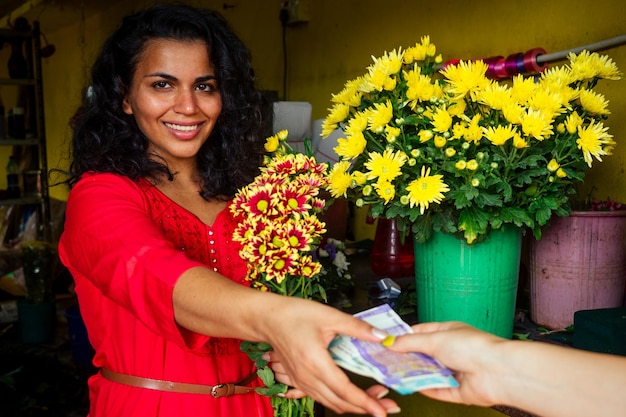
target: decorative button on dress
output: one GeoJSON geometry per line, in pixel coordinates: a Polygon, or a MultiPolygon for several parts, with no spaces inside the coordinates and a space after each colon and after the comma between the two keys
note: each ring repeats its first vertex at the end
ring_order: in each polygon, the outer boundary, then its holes
{"type": "MultiPolygon", "coordinates": [[[[134,182],[130,179],[112,174],[87,174],[73,187],[68,200],[64,230],[59,243],[59,256],[74,277],[81,314],[88,330],[90,340],[95,350],[94,365],[127,374],[156,379],[210,385],[239,381],[255,370],[253,364],[239,348],[240,340],[205,336],[180,328],[174,320],[172,297],[174,284],[183,272],[195,266],[207,266],[236,282],[245,285],[246,266],[238,254],[239,247],[230,240],[236,224],[227,209],[220,212],[212,226],[205,225],[194,215],[172,201],[147,181],[134,182]]],[[[98,374],[89,379],[90,417],[183,417],[187,416],[254,417],[271,417],[273,413],[268,398],[252,393],[215,399],[204,395],[170,393],[126,386],[109,381],[98,374]]]]}

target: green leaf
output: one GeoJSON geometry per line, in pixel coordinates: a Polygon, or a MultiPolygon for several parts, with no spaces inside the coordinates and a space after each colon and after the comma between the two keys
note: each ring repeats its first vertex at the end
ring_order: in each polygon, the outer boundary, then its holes
{"type": "Polygon", "coordinates": [[[276,383],[274,375],[274,372],[268,367],[266,366],[257,370],[257,374],[261,379],[266,387],[271,387],[275,385],[276,383]]]}
{"type": "Polygon", "coordinates": [[[535,213],[535,217],[538,225],[543,225],[547,223],[550,219],[552,215],[552,211],[548,208],[544,208],[539,210],[535,213]]]}
{"type": "Polygon", "coordinates": [[[278,383],[270,387],[256,387],[255,392],[261,395],[267,396],[270,397],[275,397],[277,394],[282,393],[286,393],[288,389],[286,385],[278,383]]]}
{"type": "Polygon", "coordinates": [[[516,207],[503,207],[501,210],[501,216],[503,221],[507,223],[513,223],[517,226],[524,226],[522,225],[532,226],[534,224],[534,220],[530,217],[526,211],[520,208],[516,207]]]}
{"type": "Polygon", "coordinates": [[[272,350],[272,346],[267,343],[263,342],[256,342],[242,341],[240,345],[240,350],[248,355],[248,356],[255,364],[257,368],[261,368],[267,366],[267,361],[262,358],[265,353],[272,350]]]}
{"type": "Polygon", "coordinates": [[[501,196],[494,194],[490,194],[485,192],[480,194],[476,198],[476,202],[479,207],[491,206],[500,207],[504,204],[503,203],[501,196]]]}
{"type": "Polygon", "coordinates": [[[459,230],[463,231],[466,241],[470,244],[476,240],[478,236],[486,233],[489,220],[489,215],[483,211],[475,207],[470,207],[472,208],[462,210],[459,217],[459,230]]]}
{"type": "Polygon", "coordinates": [[[430,238],[433,229],[432,225],[431,216],[427,214],[419,217],[413,222],[412,230],[415,240],[420,243],[423,243],[430,238]]]}

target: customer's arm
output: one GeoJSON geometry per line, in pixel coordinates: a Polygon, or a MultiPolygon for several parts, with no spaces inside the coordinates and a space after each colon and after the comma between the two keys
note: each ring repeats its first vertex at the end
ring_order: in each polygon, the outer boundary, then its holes
{"type": "Polygon", "coordinates": [[[460,388],[426,390],[423,394],[442,401],[484,406],[507,405],[546,417],[626,416],[626,357],[595,353],[538,342],[506,340],[478,330],[464,324],[447,322],[449,323],[425,323],[413,327],[415,334],[403,336],[384,342],[390,349],[402,352],[414,351],[429,354],[456,372],[460,388]]]}

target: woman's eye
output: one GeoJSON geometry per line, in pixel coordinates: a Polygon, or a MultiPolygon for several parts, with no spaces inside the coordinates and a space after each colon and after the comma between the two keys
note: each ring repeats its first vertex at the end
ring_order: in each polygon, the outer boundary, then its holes
{"type": "Polygon", "coordinates": [[[198,90],[208,92],[212,92],[217,90],[216,86],[212,85],[214,84],[206,83],[202,83],[204,84],[199,84],[197,87],[198,90]]]}
{"type": "Polygon", "coordinates": [[[159,81],[155,83],[154,82],[153,87],[154,87],[158,89],[163,89],[169,87],[169,83],[166,81],[159,81]]]}

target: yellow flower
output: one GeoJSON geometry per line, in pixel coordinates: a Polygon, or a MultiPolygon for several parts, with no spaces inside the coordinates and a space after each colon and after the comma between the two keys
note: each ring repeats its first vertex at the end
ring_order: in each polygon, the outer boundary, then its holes
{"type": "Polygon", "coordinates": [[[431,77],[421,74],[421,70],[419,67],[415,67],[409,71],[405,71],[404,74],[408,88],[406,94],[407,99],[411,100],[414,106],[420,101],[428,101],[434,94],[434,90],[431,77]]]}
{"type": "Polygon", "coordinates": [[[456,154],[456,150],[455,149],[450,147],[451,148],[446,148],[445,153],[446,156],[450,158],[451,157],[452,157],[456,154]]]}
{"type": "Polygon", "coordinates": [[[537,89],[534,95],[528,100],[528,106],[542,113],[545,119],[552,119],[559,114],[563,112],[562,106],[567,104],[568,100],[558,93],[544,89],[537,89]]]}
{"type": "Polygon", "coordinates": [[[559,168],[556,172],[557,177],[562,178],[563,178],[567,177],[567,173],[561,168],[559,168]]]}
{"type": "Polygon", "coordinates": [[[406,154],[400,151],[394,152],[390,149],[386,149],[383,154],[375,152],[370,153],[369,160],[365,163],[365,167],[370,171],[367,175],[368,179],[373,179],[378,178],[378,181],[391,181],[401,174],[401,168],[408,158],[406,154]]]}
{"type": "Polygon", "coordinates": [[[388,78],[384,81],[383,88],[386,91],[392,91],[395,89],[397,82],[396,78],[394,77],[386,77],[388,78]]]}
{"type": "Polygon", "coordinates": [[[347,82],[344,88],[340,93],[332,95],[331,100],[332,102],[346,104],[352,107],[358,107],[361,102],[362,93],[357,89],[358,83],[354,80],[347,82]]]}
{"type": "Polygon", "coordinates": [[[456,162],[455,167],[456,169],[461,171],[465,169],[467,166],[467,162],[464,160],[460,160],[456,162]]]}
{"type": "Polygon", "coordinates": [[[383,181],[379,180],[378,182],[374,183],[374,187],[376,190],[379,197],[383,199],[385,204],[386,204],[395,197],[395,189],[393,185],[388,181],[383,181]]]}
{"type": "Polygon", "coordinates": [[[452,116],[461,117],[465,112],[467,108],[467,103],[463,100],[452,100],[449,105],[447,109],[449,114],[452,116]]]}
{"type": "Polygon", "coordinates": [[[428,208],[430,203],[440,203],[445,197],[443,193],[449,191],[449,187],[443,181],[443,176],[438,174],[430,176],[430,167],[422,166],[420,177],[410,182],[406,189],[408,193],[410,207],[419,206],[420,210],[420,214],[424,214],[424,211],[428,208]]]}
{"type": "Polygon", "coordinates": [[[426,142],[433,138],[434,135],[432,131],[430,130],[420,130],[418,133],[419,138],[422,143],[426,142]]]}
{"type": "Polygon", "coordinates": [[[386,134],[386,138],[389,143],[393,143],[396,139],[401,133],[401,129],[396,127],[394,127],[387,125],[385,128],[386,134]]]}
{"type": "Polygon", "coordinates": [[[466,126],[467,123],[463,122],[458,122],[453,125],[452,130],[452,139],[459,139],[464,137],[467,129],[466,126]]]}
{"type": "Polygon", "coordinates": [[[436,49],[435,45],[431,44],[429,36],[425,36],[421,38],[421,43],[418,43],[413,47],[408,48],[405,52],[404,61],[405,63],[409,64],[415,61],[421,61],[425,60],[427,56],[432,58],[436,53],[436,49]]]}
{"type": "Polygon", "coordinates": [[[579,98],[582,106],[591,113],[595,114],[606,115],[610,114],[610,111],[608,109],[608,103],[602,94],[596,93],[588,89],[584,89],[580,91],[579,98]]]}
{"type": "Polygon", "coordinates": [[[611,58],[605,55],[600,56],[596,54],[597,59],[599,68],[597,77],[604,79],[613,80],[620,80],[622,75],[618,69],[616,65],[611,58]]]}
{"type": "Polygon", "coordinates": [[[524,112],[524,108],[520,105],[512,101],[504,104],[502,108],[502,112],[505,118],[509,123],[519,125],[522,123],[523,116],[524,112]]]}
{"type": "Polygon", "coordinates": [[[505,104],[512,102],[511,92],[508,87],[508,86],[494,82],[490,82],[485,88],[476,94],[477,101],[490,107],[497,110],[501,110],[505,104]]]}
{"type": "Polygon", "coordinates": [[[464,138],[466,141],[475,143],[476,145],[482,139],[483,135],[483,130],[480,124],[481,119],[482,119],[480,115],[474,115],[467,126],[465,131],[464,138]]]}
{"type": "Polygon", "coordinates": [[[354,114],[351,119],[347,122],[347,125],[344,130],[347,135],[353,135],[359,133],[361,133],[367,129],[368,122],[369,116],[369,112],[365,111],[361,111],[354,114]]]}
{"type": "Polygon", "coordinates": [[[590,53],[587,49],[577,54],[571,53],[568,54],[571,70],[575,79],[580,80],[591,79],[595,77],[614,80],[618,80],[621,79],[621,74],[614,62],[608,56],[600,56],[597,52],[590,53]]]}
{"type": "Polygon", "coordinates": [[[279,141],[278,137],[275,135],[267,138],[264,148],[266,151],[271,153],[276,151],[278,149],[279,141]]]}
{"type": "Polygon", "coordinates": [[[399,72],[402,65],[402,52],[396,52],[395,50],[386,54],[379,58],[372,57],[375,62],[369,67],[368,72],[364,77],[365,85],[364,89],[366,92],[377,91],[382,91],[389,82],[390,76],[399,72]]]}
{"type": "Polygon", "coordinates": [[[548,171],[553,172],[557,171],[560,167],[559,163],[554,159],[551,159],[547,166],[548,171]]]}
{"type": "Polygon", "coordinates": [[[338,127],[338,123],[336,122],[331,122],[331,120],[327,118],[323,120],[322,125],[321,137],[325,138],[331,135],[338,127]]]}
{"type": "Polygon", "coordinates": [[[598,161],[602,161],[601,156],[604,155],[609,155],[612,148],[615,144],[611,135],[607,133],[609,127],[604,127],[601,122],[591,122],[589,126],[578,128],[579,139],[576,141],[578,148],[582,150],[585,160],[590,168],[592,164],[592,157],[595,157],[598,161]]]}
{"type": "Polygon", "coordinates": [[[457,98],[472,94],[479,90],[484,89],[489,82],[485,75],[488,68],[486,64],[482,61],[468,62],[462,61],[457,65],[452,65],[447,67],[441,71],[449,85],[449,91],[457,98]]]}
{"type": "Polygon", "coordinates": [[[367,181],[367,176],[363,173],[359,171],[352,171],[352,181],[354,185],[362,185],[366,183],[367,181]]]}
{"type": "Polygon", "coordinates": [[[328,174],[328,190],[334,198],[342,196],[345,197],[352,181],[352,175],[348,172],[351,164],[347,161],[339,161],[341,162],[335,163],[328,174]]]}
{"type": "Polygon", "coordinates": [[[526,103],[530,97],[534,94],[535,89],[537,88],[537,84],[532,77],[525,77],[521,75],[514,76],[512,86],[510,90],[511,96],[515,102],[520,103],[526,103]]]}
{"type": "Polygon", "coordinates": [[[583,119],[580,116],[576,111],[575,111],[568,115],[565,121],[565,126],[568,133],[573,134],[577,132],[580,125],[581,127],[583,123],[583,119]]]}
{"type": "Polygon", "coordinates": [[[477,170],[479,166],[478,162],[474,159],[470,159],[472,160],[467,161],[467,169],[473,171],[477,170]]]}
{"type": "Polygon", "coordinates": [[[440,108],[434,113],[432,123],[433,121],[433,130],[436,132],[443,133],[448,131],[452,125],[452,117],[445,108],[440,108]]]}
{"type": "Polygon", "coordinates": [[[383,103],[375,103],[373,108],[370,113],[368,122],[369,124],[368,129],[376,133],[379,133],[383,131],[385,127],[391,120],[393,116],[393,108],[391,102],[388,100],[383,103]]]}
{"type": "Polygon", "coordinates": [[[447,140],[444,136],[438,135],[436,137],[435,135],[434,143],[437,148],[442,148],[447,144],[447,140]]]}
{"type": "Polygon", "coordinates": [[[526,114],[523,115],[522,122],[522,130],[525,135],[533,137],[538,140],[541,141],[553,134],[552,123],[552,119],[546,118],[542,112],[533,109],[529,109],[526,114]]]}
{"type": "Polygon", "coordinates": [[[336,124],[344,121],[348,117],[350,110],[350,106],[346,104],[342,103],[336,103],[330,110],[330,112],[326,119],[329,124],[336,124]]]}
{"type": "Polygon", "coordinates": [[[513,137],[513,143],[515,148],[520,149],[526,148],[529,146],[527,141],[523,139],[519,133],[515,133],[513,137]]]}
{"type": "Polygon", "coordinates": [[[515,129],[510,125],[504,126],[498,125],[495,129],[491,126],[487,128],[484,128],[484,135],[493,145],[497,146],[501,146],[505,144],[509,139],[513,138],[515,133],[515,129]]]}
{"type": "MultiPolygon", "coordinates": [[[[576,81],[570,69],[566,67],[553,67],[545,70],[541,75],[539,80],[539,84],[544,88],[550,90],[555,88],[558,89],[562,88],[576,81]]],[[[532,77],[528,79],[532,81],[532,77]]]]}
{"type": "Polygon", "coordinates": [[[339,138],[337,141],[337,145],[334,150],[340,158],[347,159],[353,159],[359,156],[364,150],[367,144],[367,142],[362,132],[356,132],[351,135],[345,138],[339,138]]]}

